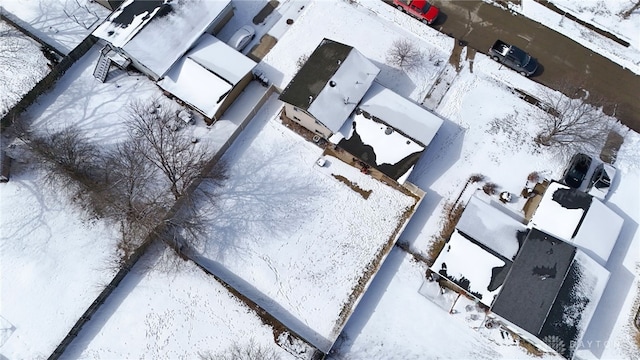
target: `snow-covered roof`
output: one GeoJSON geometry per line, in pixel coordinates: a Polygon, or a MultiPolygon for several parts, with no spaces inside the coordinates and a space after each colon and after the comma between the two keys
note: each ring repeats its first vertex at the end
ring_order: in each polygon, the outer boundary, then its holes
{"type": "Polygon", "coordinates": [[[330,140],[361,159],[367,159],[367,163],[401,183],[406,180],[419,159],[422,152],[434,136],[441,125],[442,120],[425,109],[374,81],[357,108],[342,126],[339,131],[332,136],[330,140]]]}
{"type": "Polygon", "coordinates": [[[362,99],[358,107],[362,110],[380,119],[390,126],[419,142],[424,146],[428,146],[444,121],[423,107],[385,87],[374,81],[371,86],[362,99]]]}
{"type": "Polygon", "coordinates": [[[237,84],[243,78],[256,66],[256,62],[247,57],[222,41],[211,35],[205,33],[200,38],[193,49],[186,55],[191,59],[233,85],[237,84]]]}
{"type": "Polygon", "coordinates": [[[452,234],[450,239],[436,259],[431,269],[463,288],[480,300],[483,304],[490,306],[495,296],[499,293],[502,284],[498,280],[509,270],[510,262],[503,260],[487,251],[464,236],[457,231],[452,234]]]}
{"type": "Polygon", "coordinates": [[[474,195],[467,204],[456,226],[458,230],[486,246],[500,255],[510,260],[515,258],[520,246],[519,236],[523,241],[528,229],[521,223],[507,214],[474,195]]]}
{"type": "Polygon", "coordinates": [[[624,221],[625,220],[596,198],[594,198],[581,224],[575,237],[572,239],[572,243],[597,260],[602,264],[606,264],[609,257],[622,229],[624,221]]]}
{"type": "Polygon", "coordinates": [[[389,131],[387,125],[372,117],[367,113],[356,111],[344,124],[338,133],[331,136],[329,140],[360,159],[366,159],[366,163],[401,183],[406,180],[419,159],[424,147],[398,131],[389,131]]]}
{"type": "Polygon", "coordinates": [[[354,48],[328,39],[324,39],[280,95],[281,100],[297,107],[305,110],[333,132],[337,132],[363,97],[373,82],[380,70],[377,66],[354,48]]]}
{"type": "Polygon", "coordinates": [[[192,45],[230,5],[230,0],[218,0],[214,1],[200,0],[161,2],[163,1],[135,1],[129,0],[121,5],[109,18],[94,31],[94,35],[110,42],[115,46],[123,49],[128,54],[154,73],[160,79],[169,69],[192,45]]]}
{"type": "Polygon", "coordinates": [[[554,181],[548,187],[528,226],[537,228],[562,239],[570,242],[592,256],[602,264],[606,263],[622,228],[624,220],[612,210],[597,199],[588,194],[568,187],[554,181]]]}
{"type": "Polygon", "coordinates": [[[213,118],[216,112],[231,89],[245,76],[253,69],[256,63],[218,39],[208,34],[203,34],[193,50],[179,60],[169,71],[163,79],[158,82],[159,86],[168,91],[177,97],[193,106],[209,118],[213,118]]]}
{"type": "Polygon", "coordinates": [[[171,71],[157,84],[162,88],[168,91],[180,99],[188,103],[197,109],[210,119],[213,118],[216,111],[233,86],[227,82],[188,57],[185,57],[171,69],[171,71]]]}

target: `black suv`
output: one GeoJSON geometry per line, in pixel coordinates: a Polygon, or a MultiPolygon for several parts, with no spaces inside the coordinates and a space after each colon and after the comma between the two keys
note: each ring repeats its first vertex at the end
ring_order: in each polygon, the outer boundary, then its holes
{"type": "Polygon", "coordinates": [[[576,153],[572,158],[568,166],[563,173],[562,182],[566,185],[572,188],[579,188],[582,184],[587,173],[590,167],[592,161],[591,157],[585,154],[581,153],[576,153]]]}

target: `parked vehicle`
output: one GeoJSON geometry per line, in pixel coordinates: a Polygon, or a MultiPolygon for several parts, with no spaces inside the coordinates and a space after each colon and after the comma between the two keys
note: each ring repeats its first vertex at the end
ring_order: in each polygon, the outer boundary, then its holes
{"type": "Polygon", "coordinates": [[[249,25],[244,25],[233,35],[229,41],[229,45],[241,52],[246,46],[255,36],[255,31],[253,27],[249,25]]]}
{"type": "Polygon", "coordinates": [[[614,167],[610,165],[605,163],[601,163],[596,167],[592,176],[589,182],[588,189],[588,193],[597,198],[603,200],[607,197],[612,183],[615,177],[617,171],[614,167]]]}
{"type": "Polygon", "coordinates": [[[538,64],[537,60],[516,46],[510,45],[498,39],[489,50],[490,57],[496,61],[518,72],[524,76],[530,76],[534,74],[538,68],[538,64]]]}
{"type": "Polygon", "coordinates": [[[590,156],[580,153],[576,153],[572,158],[568,165],[563,174],[562,181],[564,184],[572,188],[580,188],[590,168],[592,160],[590,156]]]}
{"type": "Polygon", "coordinates": [[[426,0],[394,0],[393,2],[397,9],[401,11],[406,12],[420,20],[422,22],[428,25],[432,24],[436,19],[440,12],[438,8],[432,5],[426,0]]]}

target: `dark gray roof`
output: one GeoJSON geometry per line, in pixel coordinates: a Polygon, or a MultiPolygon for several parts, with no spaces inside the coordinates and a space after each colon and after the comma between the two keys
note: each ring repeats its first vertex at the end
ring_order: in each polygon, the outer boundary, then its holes
{"type": "Polygon", "coordinates": [[[145,1],[133,1],[126,6],[119,9],[121,13],[115,13],[109,18],[113,23],[121,25],[123,27],[129,26],[135,17],[145,13],[151,14],[157,7],[163,7],[156,16],[161,16],[171,10],[171,5],[161,0],[147,0],[145,1]]]}
{"type": "Polygon", "coordinates": [[[328,39],[324,39],[309,57],[305,63],[283,91],[279,97],[281,101],[288,103],[302,109],[307,110],[311,104],[310,98],[315,99],[336,72],[347,57],[353,48],[349,46],[328,39]]]}
{"type": "Polygon", "coordinates": [[[492,307],[492,311],[521,328],[536,336],[539,335],[547,317],[562,286],[566,275],[573,260],[576,250],[574,246],[534,228],[530,231],[513,263],[502,288],[492,307]]]}
{"type": "Polygon", "coordinates": [[[579,326],[583,311],[592,299],[581,295],[577,289],[583,276],[583,270],[578,262],[574,261],[556,298],[553,306],[538,337],[554,349],[561,355],[567,359],[573,358],[574,353],[579,342],[579,334],[580,330],[579,326]],[[563,346],[557,346],[558,340],[562,340],[563,346]]]}

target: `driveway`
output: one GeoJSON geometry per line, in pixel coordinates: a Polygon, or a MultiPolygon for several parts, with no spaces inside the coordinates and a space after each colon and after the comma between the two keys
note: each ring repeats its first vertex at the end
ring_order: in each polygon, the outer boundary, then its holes
{"type": "Polygon", "coordinates": [[[443,16],[437,20],[433,27],[446,34],[465,41],[469,47],[485,53],[497,38],[522,48],[538,59],[542,67],[541,73],[535,75],[532,79],[549,87],[554,87],[554,83],[564,78],[584,80],[583,87],[595,97],[601,97],[615,105],[606,107],[605,111],[616,116],[621,122],[635,131],[640,133],[640,75],[637,75],[606,58],[591,51],[571,39],[525,17],[517,15],[480,1],[457,1],[433,0],[432,3],[440,8],[443,16]]]}

